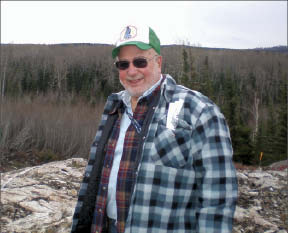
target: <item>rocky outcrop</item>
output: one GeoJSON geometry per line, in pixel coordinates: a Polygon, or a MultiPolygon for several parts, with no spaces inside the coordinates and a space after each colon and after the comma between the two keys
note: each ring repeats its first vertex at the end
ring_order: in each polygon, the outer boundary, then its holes
{"type": "Polygon", "coordinates": [[[288,227],[288,183],[287,169],[282,171],[268,170],[265,171],[261,170],[247,170],[237,171],[238,182],[239,186],[239,195],[238,202],[234,218],[234,224],[233,233],[247,232],[252,233],[258,233],[262,232],[269,233],[287,233],[288,227]]]}
{"type": "Polygon", "coordinates": [[[49,163],[41,166],[31,167],[2,174],[1,179],[1,231],[3,233],[20,232],[31,233],[35,232],[52,233],[69,232],[70,226],[80,184],[86,163],[85,159],[76,158],[49,163]]]}
{"type": "MultiPolygon", "coordinates": [[[[72,220],[72,216],[77,199],[77,194],[87,161],[80,158],[74,158],[68,160],[49,163],[40,166],[32,167],[28,167],[24,169],[7,172],[1,175],[1,233],[21,232],[28,233],[54,233],[69,232],[72,220]]],[[[238,170],[237,174],[239,185],[239,196],[238,203],[234,218],[234,222],[233,233],[287,233],[288,229],[288,208],[287,169],[282,171],[268,170],[238,170]]]]}
{"type": "Polygon", "coordinates": [[[274,163],[269,166],[270,169],[273,170],[284,170],[288,168],[288,160],[282,160],[284,161],[279,161],[274,163]]]}

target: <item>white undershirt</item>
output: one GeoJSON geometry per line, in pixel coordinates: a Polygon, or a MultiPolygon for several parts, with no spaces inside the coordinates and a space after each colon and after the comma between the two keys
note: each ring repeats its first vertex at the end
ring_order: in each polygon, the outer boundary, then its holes
{"type": "MultiPolygon", "coordinates": [[[[127,130],[131,122],[131,121],[128,116],[124,111],[120,124],[120,131],[115,150],[114,155],[113,163],[109,179],[108,189],[107,206],[107,216],[112,219],[117,219],[117,212],[116,195],[116,191],[117,179],[120,163],[122,157],[124,141],[126,133],[127,130]]],[[[127,91],[126,90],[123,97],[123,101],[128,111],[132,116],[133,114],[131,106],[131,96],[129,95],[127,91]]],[[[160,83],[162,79],[162,74],[160,80],[156,83],[149,89],[143,93],[143,94],[138,100],[150,94],[160,83]]]]}

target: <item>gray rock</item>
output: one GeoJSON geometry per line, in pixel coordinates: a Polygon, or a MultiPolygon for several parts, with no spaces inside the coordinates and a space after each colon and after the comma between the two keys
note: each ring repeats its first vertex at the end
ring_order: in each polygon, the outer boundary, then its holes
{"type": "Polygon", "coordinates": [[[239,171],[238,169],[237,174],[239,186],[239,194],[238,203],[234,217],[234,222],[233,233],[239,232],[276,233],[283,231],[281,230],[287,231],[288,225],[288,210],[287,191],[287,174],[285,171],[261,170],[256,170],[252,171],[246,170],[239,171]]]}
{"type": "Polygon", "coordinates": [[[86,162],[84,159],[76,158],[67,160],[49,163],[41,166],[27,168],[9,172],[2,174],[1,179],[1,203],[2,201],[1,229],[1,233],[22,232],[69,232],[73,213],[77,198],[77,193],[79,189],[86,162]]]}
{"type": "MultiPolygon", "coordinates": [[[[49,163],[40,166],[32,167],[28,167],[24,169],[7,172],[1,175],[1,211],[2,213],[0,221],[1,233],[26,233],[30,232],[35,233],[68,233],[70,230],[73,213],[77,199],[77,195],[87,161],[79,158],[68,159],[68,160],[49,163]]],[[[238,170],[237,174],[239,186],[239,195],[238,202],[234,217],[233,233],[287,233],[288,223],[288,212],[287,171],[281,171],[263,170],[259,169],[254,171],[246,170],[238,170]]]]}
{"type": "Polygon", "coordinates": [[[276,233],[287,233],[287,231],[285,230],[281,230],[276,233]]]}

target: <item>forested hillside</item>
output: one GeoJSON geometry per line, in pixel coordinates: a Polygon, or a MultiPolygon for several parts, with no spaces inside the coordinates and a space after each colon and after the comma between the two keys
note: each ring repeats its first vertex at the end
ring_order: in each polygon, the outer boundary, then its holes
{"type": "MultiPolygon", "coordinates": [[[[48,151],[50,157],[61,154],[67,158],[79,153],[84,157],[88,156],[89,145],[93,139],[100,114],[103,107],[103,102],[109,93],[118,91],[122,88],[118,81],[118,75],[111,56],[112,46],[95,44],[29,45],[19,45],[10,44],[1,46],[1,88],[0,149],[4,152],[37,149],[38,155],[48,151]],[[89,128],[89,135],[85,135],[85,143],[81,141],[86,132],[79,135],[77,131],[64,131],[65,137],[58,132],[56,139],[58,144],[45,142],[44,131],[41,133],[28,130],[29,140],[24,140],[20,146],[15,146],[25,132],[25,117],[34,111],[52,114],[55,109],[71,109],[62,115],[58,111],[52,120],[51,115],[38,124],[44,125],[51,121],[45,132],[56,124],[60,115],[67,119],[77,111],[79,118],[73,118],[75,122],[86,122],[85,126],[80,123],[75,124],[81,129],[85,127],[89,128]],[[71,134],[76,133],[82,138],[73,138],[73,148],[71,144],[71,134]],[[27,112],[27,104],[37,103],[34,108],[27,112]],[[91,117],[91,121],[87,122],[83,119],[91,117]],[[90,109],[83,110],[84,106],[90,109]],[[45,109],[48,105],[53,107],[45,109]]],[[[231,133],[234,151],[234,160],[247,164],[259,164],[259,153],[263,152],[263,164],[287,158],[287,91],[288,57],[287,47],[280,51],[271,49],[244,50],[214,49],[195,47],[184,45],[162,46],[163,64],[163,73],[168,73],[180,84],[201,92],[209,97],[220,107],[228,122],[231,133]]],[[[35,123],[40,116],[34,114],[33,118],[35,123]]],[[[65,130],[70,127],[62,123],[65,130]]]]}

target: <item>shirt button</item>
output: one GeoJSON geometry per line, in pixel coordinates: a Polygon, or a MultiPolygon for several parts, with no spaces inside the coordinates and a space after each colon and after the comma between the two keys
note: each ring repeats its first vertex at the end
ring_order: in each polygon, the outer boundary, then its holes
{"type": "Polygon", "coordinates": [[[103,190],[106,190],[106,186],[103,186],[103,190]]]}
{"type": "Polygon", "coordinates": [[[109,165],[106,165],[106,168],[109,168],[109,165]]]}
{"type": "Polygon", "coordinates": [[[147,137],[143,136],[143,140],[147,137]]]}
{"type": "Polygon", "coordinates": [[[100,207],[98,210],[101,214],[102,210],[100,207]]]}

